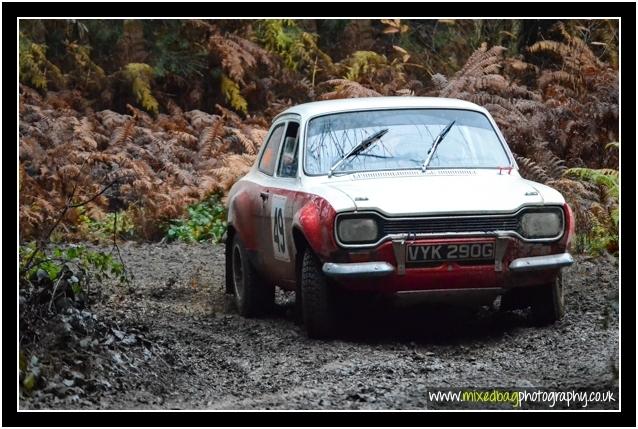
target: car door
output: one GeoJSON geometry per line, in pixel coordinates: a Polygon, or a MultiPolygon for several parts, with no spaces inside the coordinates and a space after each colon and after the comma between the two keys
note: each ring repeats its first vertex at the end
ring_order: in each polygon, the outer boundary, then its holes
{"type": "Polygon", "coordinates": [[[271,202],[270,198],[273,187],[277,185],[277,180],[274,176],[281,145],[286,125],[286,121],[277,121],[272,127],[260,157],[256,173],[254,179],[255,187],[254,192],[257,193],[257,205],[253,214],[253,218],[256,225],[257,258],[258,270],[265,275],[270,281],[274,281],[274,274],[269,263],[273,258],[273,252],[271,226],[271,202]]]}
{"type": "Polygon", "coordinates": [[[295,199],[299,189],[300,183],[298,178],[299,122],[295,120],[288,120],[283,138],[275,172],[273,179],[275,183],[269,189],[269,196],[266,204],[270,215],[270,222],[271,252],[266,253],[269,259],[267,263],[278,286],[285,288],[294,287],[295,277],[295,254],[292,230],[292,222],[295,199]]]}

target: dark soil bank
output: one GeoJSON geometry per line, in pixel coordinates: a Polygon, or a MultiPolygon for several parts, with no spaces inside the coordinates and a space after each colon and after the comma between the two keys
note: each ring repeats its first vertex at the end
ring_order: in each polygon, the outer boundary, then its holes
{"type": "MultiPolygon", "coordinates": [[[[224,293],[224,249],[222,245],[148,244],[122,244],[122,257],[135,278],[132,286],[104,286],[94,293],[91,309],[68,309],[51,319],[41,321],[37,340],[26,335],[21,341],[28,362],[39,369],[37,386],[32,393],[20,393],[20,409],[76,408],[125,409],[405,409],[459,408],[470,404],[430,403],[426,392],[434,388],[539,388],[555,390],[613,390],[617,399],[618,335],[618,270],[614,262],[603,258],[592,259],[578,258],[577,263],[565,271],[567,316],[551,327],[533,327],[524,312],[502,313],[486,307],[475,313],[437,306],[387,306],[353,310],[349,326],[338,341],[317,341],[308,339],[295,319],[293,294],[278,293],[276,313],[265,319],[244,319],[237,314],[231,300],[224,293]]],[[[589,404],[589,408],[618,408],[618,402],[589,404]]],[[[538,408],[540,404],[526,404],[523,408],[538,408]]]]}

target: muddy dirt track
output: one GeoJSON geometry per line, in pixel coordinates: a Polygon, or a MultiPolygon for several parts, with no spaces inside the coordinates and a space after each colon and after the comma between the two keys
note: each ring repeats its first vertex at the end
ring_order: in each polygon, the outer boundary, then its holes
{"type": "MultiPolygon", "coordinates": [[[[135,280],[130,287],[105,286],[93,293],[96,301],[87,312],[72,308],[47,323],[45,333],[27,351],[38,356],[42,375],[33,394],[21,393],[20,408],[183,409],[411,409],[454,408],[460,405],[434,404],[427,400],[427,389],[453,387],[478,388],[488,387],[539,388],[558,390],[617,390],[618,342],[618,315],[614,305],[618,292],[618,270],[612,260],[579,257],[576,264],[565,271],[567,316],[551,327],[532,327],[525,312],[503,313],[485,307],[476,313],[436,306],[388,307],[353,310],[351,325],[337,341],[308,340],[294,316],[294,295],[278,292],[276,313],[265,319],[244,319],[237,314],[230,298],[224,295],[224,249],[222,245],[150,244],[121,244],[122,256],[135,280]]],[[[590,408],[618,408],[618,403],[590,404],[590,408]]]]}

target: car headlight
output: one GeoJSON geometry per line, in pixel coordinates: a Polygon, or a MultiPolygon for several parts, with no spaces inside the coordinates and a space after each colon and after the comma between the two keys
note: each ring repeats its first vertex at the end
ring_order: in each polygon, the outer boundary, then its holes
{"type": "Polygon", "coordinates": [[[338,236],[341,242],[346,243],[368,243],[376,241],[378,236],[378,228],[377,223],[374,219],[368,218],[348,218],[340,220],[338,224],[338,236]]]}
{"type": "Polygon", "coordinates": [[[563,217],[561,211],[556,211],[538,212],[531,212],[523,214],[521,221],[521,227],[523,235],[527,238],[549,238],[559,236],[563,229],[563,217]]]}

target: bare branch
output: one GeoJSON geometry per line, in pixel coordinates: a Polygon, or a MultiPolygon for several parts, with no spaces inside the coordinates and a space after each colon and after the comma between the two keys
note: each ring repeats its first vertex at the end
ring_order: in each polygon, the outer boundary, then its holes
{"type": "MultiPolygon", "coordinates": [[[[77,179],[70,196],[67,200],[67,203],[48,232],[38,243],[35,249],[29,256],[21,272],[21,274],[28,272],[31,267],[34,258],[37,253],[42,250],[45,243],[48,243],[53,232],[59,225],[66,215],[69,209],[83,206],[94,200],[105,192],[116,183],[121,180],[132,176],[122,176],[116,178],[105,186],[97,193],[91,197],[79,203],[73,204],[71,202],[77,190],[78,183],[77,179]]],[[[79,172],[75,177],[75,180],[79,176],[79,172]]]]}
{"type": "Polygon", "coordinates": [[[91,197],[79,203],[73,204],[67,204],[66,208],[68,209],[71,208],[75,208],[83,206],[94,200],[104,193],[117,182],[125,178],[131,177],[133,176],[123,176],[115,179],[109,183],[104,187],[97,193],[91,197]]]}

